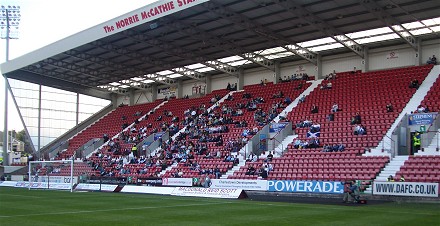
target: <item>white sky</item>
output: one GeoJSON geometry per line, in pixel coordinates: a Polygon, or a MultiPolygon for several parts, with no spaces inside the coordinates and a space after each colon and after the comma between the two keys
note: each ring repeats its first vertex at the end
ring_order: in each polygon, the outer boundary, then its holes
{"type": "MultiPolygon", "coordinates": [[[[19,39],[10,40],[9,59],[13,59],[25,54],[31,52],[54,42],[111,19],[157,1],[158,0],[130,0],[126,1],[120,0],[77,0],[73,1],[57,0],[1,0],[0,5],[5,6],[11,5],[20,6],[21,10],[21,19],[19,27],[19,39]]],[[[8,130],[19,130],[23,129],[13,102],[9,97],[8,130]]],[[[0,117],[0,131],[3,131],[4,125],[4,81],[1,77],[0,82],[0,117]]],[[[2,38],[0,45],[0,63],[6,62],[6,41],[2,38]]]]}

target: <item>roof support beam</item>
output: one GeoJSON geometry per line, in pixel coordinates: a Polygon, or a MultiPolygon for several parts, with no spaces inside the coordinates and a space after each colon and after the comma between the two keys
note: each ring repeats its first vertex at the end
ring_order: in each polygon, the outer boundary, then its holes
{"type": "Polygon", "coordinates": [[[252,52],[245,49],[226,39],[223,39],[209,33],[192,24],[187,24],[177,18],[173,18],[172,21],[168,21],[168,18],[162,18],[159,20],[167,22],[167,26],[170,26],[176,29],[182,33],[187,35],[198,39],[212,46],[217,48],[222,49],[234,55],[237,55],[243,58],[266,68],[274,72],[274,63],[272,60],[268,59],[261,55],[252,52]]]}
{"type": "MultiPolygon", "coordinates": [[[[238,69],[232,66],[221,62],[217,60],[208,59],[207,57],[200,54],[196,54],[196,52],[187,50],[175,45],[170,44],[170,43],[145,34],[136,33],[132,30],[126,30],[122,32],[126,35],[126,36],[135,40],[147,43],[153,46],[157,47],[170,54],[174,56],[179,57],[183,59],[189,58],[193,58],[205,65],[214,69],[222,72],[227,73],[236,77],[238,76],[238,69]]],[[[144,58],[150,58],[147,62],[156,64],[157,62],[149,56],[144,56],[144,58]]],[[[171,69],[172,65],[171,65],[166,66],[171,69]]],[[[167,64],[161,64],[162,66],[167,64]]]]}
{"type": "Polygon", "coordinates": [[[177,74],[181,74],[182,75],[196,80],[205,82],[205,76],[204,74],[199,72],[195,70],[190,69],[185,67],[180,67],[169,70],[177,74]]]}
{"type": "Polygon", "coordinates": [[[360,0],[359,3],[364,6],[367,10],[373,14],[401,38],[406,42],[414,49],[417,51],[418,49],[416,38],[405,28],[391,15],[387,12],[379,5],[373,0],[360,0]]]}
{"type": "MultiPolygon", "coordinates": [[[[65,69],[76,73],[95,78],[102,80],[103,79],[108,79],[109,75],[104,75],[101,73],[97,71],[88,69],[79,65],[74,64],[72,63],[68,63],[60,60],[56,60],[49,58],[44,60],[43,59],[42,63],[58,68],[65,69]]],[[[73,78],[75,77],[70,77],[73,78]]]]}
{"type": "Polygon", "coordinates": [[[204,64],[206,66],[213,68],[217,70],[234,76],[234,77],[238,77],[238,68],[232,66],[225,63],[221,62],[217,60],[211,60],[201,63],[204,64]]]}
{"type": "Polygon", "coordinates": [[[323,33],[331,37],[338,42],[355,53],[362,58],[364,57],[363,47],[347,36],[334,27],[303,7],[295,1],[281,0],[275,0],[275,3],[281,6],[288,11],[297,16],[304,22],[318,29],[323,33]]]}
{"type": "MultiPolygon", "coordinates": [[[[122,54],[127,57],[134,61],[139,61],[143,63],[147,62],[151,59],[136,52],[134,52],[130,51],[123,47],[115,45],[110,43],[106,43],[102,41],[96,41],[92,43],[98,48],[102,48],[105,49],[109,51],[115,52],[119,54],[122,54]]],[[[141,76],[147,73],[142,69],[142,68],[130,66],[131,67],[123,66],[124,70],[131,74],[131,77],[137,76],[141,76]]],[[[155,77],[150,78],[151,80],[164,84],[168,85],[172,85],[177,82],[176,81],[172,79],[155,74],[155,77]],[[159,78],[161,79],[156,79],[159,78]]]]}
{"type": "Polygon", "coordinates": [[[212,1],[210,1],[203,4],[207,9],[209,11],[218,15],[223,18],[227,19],[244,28],[265,38],[270,41],[275,43],[281,47],[299,56],[316,65],[316,54],[311,51],[296,44],[292,41],[281,35],[277,34],[265,27],[240,14],[237,13],[222,5],[216,3],[212,1]],[[287,48],[288,44],[294,46],[294,48],[288,47],[287,48]]]}

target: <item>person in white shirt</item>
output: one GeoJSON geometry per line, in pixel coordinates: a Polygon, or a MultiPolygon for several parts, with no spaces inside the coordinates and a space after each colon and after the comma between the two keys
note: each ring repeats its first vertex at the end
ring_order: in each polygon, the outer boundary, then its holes
{"type": "Polygon", "coordinates": [[[339,108],[337,103],[335,101],[334,103],[331,110],[333,112],[337,112],[339,108]]]}

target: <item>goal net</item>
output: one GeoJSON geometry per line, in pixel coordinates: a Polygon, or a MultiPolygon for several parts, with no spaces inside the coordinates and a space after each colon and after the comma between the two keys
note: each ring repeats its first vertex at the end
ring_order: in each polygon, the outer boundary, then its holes
{"type": "Polygon", "coordinates": [[[73,172],[74,160],[56,160],[52,161],[29,161],[29,189],[48,189],[65,190],[69,190],[73,193],[73,186],[76,182],[73,176],[73,172]]]}

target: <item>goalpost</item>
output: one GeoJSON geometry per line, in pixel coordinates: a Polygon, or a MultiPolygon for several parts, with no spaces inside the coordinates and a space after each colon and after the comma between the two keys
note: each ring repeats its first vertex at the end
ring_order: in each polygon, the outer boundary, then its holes
{"type": "Polygon", "coordinates": [[[70,189],[71,192],[73,192],[74,179],[73,174],[74,160],[54,160],[52,161],[29,161],[28,175],[29,181],[29,190],[33,188],[40,189],[51,189],[66,190],[70,189]]]}

